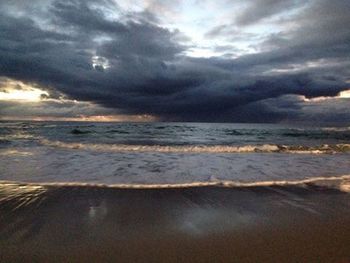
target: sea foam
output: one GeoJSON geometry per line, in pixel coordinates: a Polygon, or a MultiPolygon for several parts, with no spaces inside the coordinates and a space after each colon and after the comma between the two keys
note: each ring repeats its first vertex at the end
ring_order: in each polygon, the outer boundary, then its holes
{"type": "Polygon", "coordinates": [[[172,153],[252,153],[256,152],[265,153],[283,153],[306,154],[330,154],[344,152],[350,152],[350,144],[334,144],[332,145],[324,144],[316,146],[292,145],[291,146],[285,145],[266,144],[260,145],[228,146],[230,145],[189,145],[181,146],[147,145],[137,145],[115,144],[106,144],[100,143],[96,144],[90,143],[78,143],[70,142],[54,141],[43,139],[39,141],[43,145],[52,147],[72,149],[93,151],[110,152],[149,152],[172,153]]]}

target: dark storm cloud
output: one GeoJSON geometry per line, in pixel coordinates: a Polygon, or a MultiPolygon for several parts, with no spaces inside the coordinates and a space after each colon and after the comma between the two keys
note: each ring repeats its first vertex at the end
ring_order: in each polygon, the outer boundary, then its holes
{"type": "Polygon", "coordinates": [[[237,120],[243,119],[245,118],[255,122],[288,122],[292,123],[295,122],[310,125],[310,124],[337,125],[350,125],[350,115],[348,112],[350,105],[350,99],[342,99],[337,97],[331,98],[333,97],[310,100],[305,101],[305,97],[296,95],[285,95],[279,97],[266,99],[248,104],[234,110],[234,115],[237,120]]]}
{"type": "MultiPolygon", "coordinates": [[[[153,3],[152,12],[144,13],[123,13],[114,1],[101,1],[64,0],[48,2],[39,12],[24,12],[23,1],[3,2],[0,6],[0,76],[37,84],[49,90],[50,94],[61,93],[73,99],[96,103],[118,113],[129,114],[153,114],[165,120],[219,121],[280,121],[301,109],[297,107],[284,111],[282,104],[269,108],[265,107],[267,99],[282,97],[287,94],[297,94],[309,97],[334,96],[340,91],[348,88],[349,70],[345,66],[349,61],[350,47],[349,16],[345,14],[350,11],[347,1],[333,1],[333,6],[322,0],[316,1],[297,16],[300,27],[290,31],[272,35],[261,43],[261,52],[230,59],[224,57],[202,58],[191,58],[185,55],[187,50],[186,37],[176,30],[169,30],[157,24],[157,5],[153,3]],[[305,63],[316,60],[322,66],[306,68],[305,63]],[[318,19],[317,14],[323,14],[323,19],[318,19]],[[284,69],[291,69],[290,73],[284,69]]],[[[266,17],[277,14],[294,5],[297,1],[270,1],[263,7],[263,1],[252,1],[248,8],[253,14],[249,22],[241,18],[239,24],[254,23],[266,17]]],[[[208,36],[213,37],[229,29],[225,28],[213,30],[208,36]]]]}

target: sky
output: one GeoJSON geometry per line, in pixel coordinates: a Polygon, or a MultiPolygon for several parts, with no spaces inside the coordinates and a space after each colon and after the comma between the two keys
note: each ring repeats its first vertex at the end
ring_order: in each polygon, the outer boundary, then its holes
{"type": "Polygon", "coordinates": [[[0,119],[117,121],[185,121],[208,122],[252,122],[350,125],[350,0],[342,0],[161,0],[0,0],[0,119]]]}

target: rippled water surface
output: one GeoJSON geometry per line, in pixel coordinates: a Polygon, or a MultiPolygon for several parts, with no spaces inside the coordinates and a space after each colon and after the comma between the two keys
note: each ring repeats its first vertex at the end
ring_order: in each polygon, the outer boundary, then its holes
{"type": "Polygon", "coordinates": [[[266,124],[218,124],[196,123],[90,123],[48,122],[0,122],[0,181],[50,182],[74,182],[116,184],[120,183],[129,184],[139,183],[148,184],[202,182],[213,181],[228,181],[251,182],[297,180],[314,177],[342,176],[350,174],[350,127],[301,127],[266,124]]]}

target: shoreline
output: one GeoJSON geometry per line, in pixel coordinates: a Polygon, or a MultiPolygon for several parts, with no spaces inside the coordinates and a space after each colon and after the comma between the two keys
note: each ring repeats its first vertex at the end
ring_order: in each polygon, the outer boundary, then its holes
{"type": "Polygon", "coordinates": [[[158,184],[152,183],[132,183],[128,184],[122,183],[112,184],[88,182],[40,182],[42,181],[35,182],[0,180],[0,187],[24,187],[28,186],[57,187],[82,187],[97,188],[120,189],[166,189],[187,188],[210,187],[237,188],[264,187],[298,187],[302,188],[313,187],[322,187],[336,189],[342,192],[350,192],[350,175],[339,175],[341,176],[317,177],[308,177],[304,179],[296,180],[285,180],[267,181],[245,182],[240,181],[218,180],[217,179],[206,181],[199,181],[179,183],[162,183],[158,184]]]}

